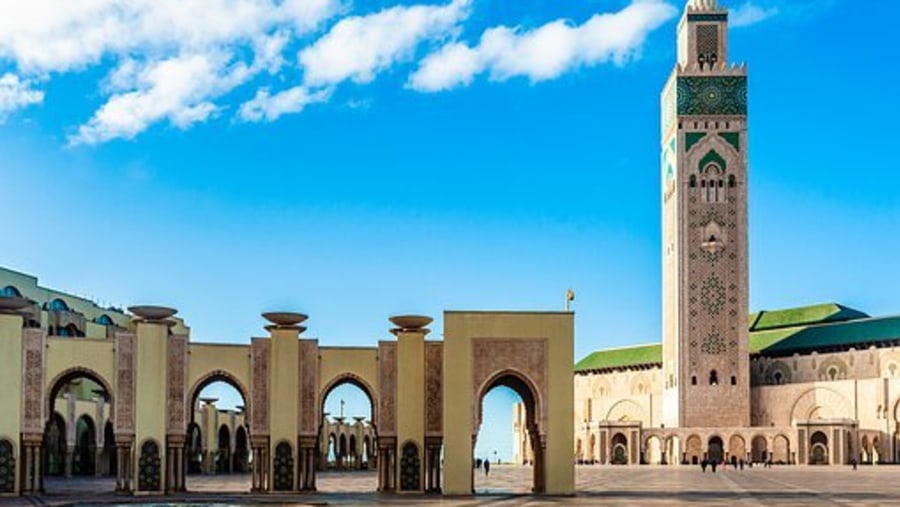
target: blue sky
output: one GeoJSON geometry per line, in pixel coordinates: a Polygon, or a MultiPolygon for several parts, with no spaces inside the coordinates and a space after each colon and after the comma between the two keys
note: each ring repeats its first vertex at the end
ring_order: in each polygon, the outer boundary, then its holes
{"type": "MultiPolygon", "coordinates": [[[[576,359],[598,348],[660,340],[659,92],[675,60],[674,29],[681,2],[589,0],[575,2],[474,0],[436,3],[317,0],[277,3],[218,0],[224,9],[245,9],[238,25],[228,16],[191,16],[192,1],[130,2],[140,27],[115,17],[118,0],[93,2],[110,9],[86,14],[75,1],[67,9],[42,9],[42,1],[0,6],[0,194],[5,203],[2,265],[39,276],[40,283],[115,304],[159,303],[178,307],[197,341],[245,342],[264,333],[260,311],[289,308],[310,314],[308,334],[326,345],[369,345],[389,337],[387,316],[416,312],[436,317],[432,337],[439,340],[443,309],[561,309],[568,286],[576,291],[576,359]],[[112,34],[93,25],[106,15],[112,34]]],[[[750,85],[750,255],[752,310],[836,301],[876,314],[900,314],[900,209],[898,165],[892,149],[899,109],[892,21],[900,12],[895,2],[785,1],[719,2],[737,9],[742,24],[730,31],[730,60],[748,62],[750,85]]],[[[492,428],[509,428],[508,392],[489,415],[492,428]]]]}

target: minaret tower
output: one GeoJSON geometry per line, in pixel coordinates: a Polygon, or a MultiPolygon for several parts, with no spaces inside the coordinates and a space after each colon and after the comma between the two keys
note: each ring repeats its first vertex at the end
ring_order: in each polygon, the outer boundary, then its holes
{"type": "Polygon", "coordinates": [[[750,424],[748,334],[747,131],[747,87],[745,66],[728,66],[727,10],[718,7],[716,0],[689,0],[677,30],[678,61],[662,93],[663,366],[664,372],[663,421],[667,427],[746,427],[750,424]]]}

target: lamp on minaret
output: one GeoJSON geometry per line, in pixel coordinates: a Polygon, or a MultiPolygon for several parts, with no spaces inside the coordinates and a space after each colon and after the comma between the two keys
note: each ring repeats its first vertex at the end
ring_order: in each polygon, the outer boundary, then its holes
{"type": "Polygon", "coordinates": [[[573,289],[569,288],[570,289],[567,289],[565,305],[565,311],[568,312],[570,311],[570,306],[571,302],[575,300],[575,294],[573,289]]]}

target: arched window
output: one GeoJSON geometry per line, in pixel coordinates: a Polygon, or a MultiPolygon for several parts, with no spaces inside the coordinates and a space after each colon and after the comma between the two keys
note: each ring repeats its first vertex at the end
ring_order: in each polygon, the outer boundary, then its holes
{"type": "Polygon", "coordinates": [[[56,298],[48,303],[48,309],[55,311],[63,311],[70,310],[68,306],[62,299],[56,298]]]}
{"type": "Polygon", "coordinates": [[[97,324],[108,326],[113,325],[113,321],[112,320],[108,315],[104,314],[94,319],[97,324]]]}
{"type": "Polygon", "coordinates": [[[719,385],[718,384],[718,376],[716,370],[712,370],[709,375],[709,384],[713,386],[719,385]]]}
{"type": "Polygon", "coordinates": [[[697,182],[696,181],[696,175],[690,175],[689,178],[689,187],[693,188],[696,187],[697,182]]]}
{"type": "Polygon", "coordinates": [[[16,287],[12,286],[5,286],[0,292],[0,297],[21,297],[21,293],[16,287]]]}
{"type": "Polygon", "coordinates": [[[732,386],[736,385],[736,376],[731,376],[730,381],[732,386]]]}
{"type": "Polygon", "coordinates": [[[692,376],[691,379],[691,384],[693,385],[697,385],[697,378],[696,376],[692,376]]]}
{"type": "Polygon", "coordinates": [[[732,173],[728,178],[728,185],[731,189],[732,188],[736,186],[736,179],[734,175],[732,173]]]}

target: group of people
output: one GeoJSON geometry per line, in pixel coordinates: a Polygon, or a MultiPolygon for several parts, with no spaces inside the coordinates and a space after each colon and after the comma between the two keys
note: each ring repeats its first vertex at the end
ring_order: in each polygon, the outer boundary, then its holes
{"type": "Polygon", "coordinates": [[[485,476],[489,475],[490,468],[491,464],[489,459],[485,459],[477,458],[475,461],[475,469],[484,469],[485,476]]]}
{"type": "MultiPolygon", "coordinates": [[[[700,461],[700,465],[702,472],[706,471],[707,467],[710,467],[712,472],[715,473],[718,466],[721,465],[724,470],[727,466],[729,461],[723,460],[705,458],[700,461]]],[[[753,464],[752,462],[745,462],[744,459],[738,459],[732,455],[731,460],[731,464],[733,468],[743,470],[746,465],[752,468],[753,464]]],[[[773,465],[771,460],[768,460],[762,464],[765,468],[769,468],[773,465]]]]}

